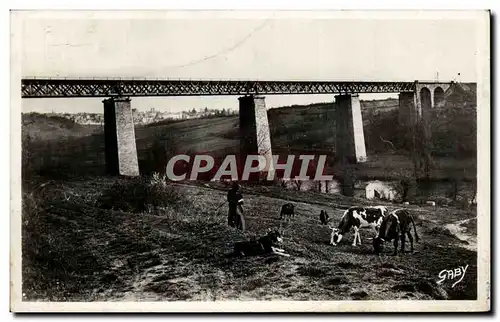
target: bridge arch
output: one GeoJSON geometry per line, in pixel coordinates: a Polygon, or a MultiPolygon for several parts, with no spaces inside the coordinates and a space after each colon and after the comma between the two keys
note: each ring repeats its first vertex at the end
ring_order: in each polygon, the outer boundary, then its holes
{"type": "Polygon", "coordinates": [[[420,99],[423,112],[425,112],[431,109],[432,107],[431,93],[429,89],[427,87],[423,87],[420,91],[420,99]]]}
{"type": "Polygon", "coordinates": [[[439,86],[434,89],[434,107],[437,107],[442,105],[444,101],[444,90],[442,89],[443,88],[439,86]]]}

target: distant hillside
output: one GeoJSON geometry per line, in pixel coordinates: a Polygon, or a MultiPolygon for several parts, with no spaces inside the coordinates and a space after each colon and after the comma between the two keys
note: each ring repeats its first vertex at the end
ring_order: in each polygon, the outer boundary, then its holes
{"type": "Polygon", "coordinates": [[[459,108],[470,108],[475,109],[477,106],[477,84],[473,83],[461,83],[457,84],[453,84],[445,93],[444,101],[444,105],[448,107],[459,108]]]}
{"type": "Polygon", "coordinates": [[[389,99],[377,100],[362,100],[361,103],[361,107],[363,112],[367,112],[368,110],[372,110],[376,109],[376,112],[386,112],[400,108],[399,107],[399,100],[395,98],[387,98],[389,99]]]}
{"type": "MultiPolygon", "coordinates": [[[[30,132],[30,141],[23,141],[23,162],[39,174],[62,175],[104,175],[104,134],[101,127],[89,127],[66,123],[63,119],[27,116],[33,123],[26,122],[22,129],[25,139],[30,132]],[[29,152],[25,157],[26,146],[29,152]]],[[[136,126],[136,138],[139,162],[141,173],[149,173],[153,171],[164,171],[166,162],[175,154],[209,154],[216,158],[217,165],[228,154],[237,154],[239,150],[239,118],[234,116],[209,119],[180,120],[156,125],[136,126]]],[[[309,114],[305,110],[281,109],[269,113],[273,154],[285,155],[290,154],[326,154],[330,163],[335,152],[335,122],[327,112],[326,116],[322,110],[313,108],[309,114]]],[[[404,170],[409,172],[413,167],[411,160],[398,139],[402,138],[397,125],[397,110],[386,113],[379,113],[368,119],[364,128],[366,145],[369,161],[358,166],[357,175],[361,178],[384,178],[395,177],[404,170]],[[392,141],[397,150],[392,149],[379,138],[392,141]]],[[[476,171],[475,149],[474,138],[468,135],[474,134],[474,118],[462,117],[462,121],[440,133],[433,133],[434,144],[433,149],[437,168],[431,172],[432,178],[440,179],[448,178],[450,171],[464,172],[467,178],[474,178],[476,171]],[[458,146],[465,159],[458,159],[454,156],[458,146]],[[449,140],[449,136],[458,138],[453,141],[449,140]]],[[[327,166],[326,173],[330,173],[327,166]]]]}
{"type": "MultiPolygon", "coordinates": [[[[325,102],[306,105],[295,105],[269,109],[268,113],[273,150],[277,153],[312,151],[329,154],[335,152],[335,135],[336,121],[334,111],[334,102],[325,102]]],[[[185,151],[218,151],[223,154],[237,150],[239,145],[238,116],[230,116],[225,118],[199,119],[190,121],[172,120],[142,126],[136,123],[136,134],[139,149],[146,148],[150,145],[152,132],[161,140],[169,136],[175,136],[176,146],[185,151]]],[[[453,107],[475,107],[475,87],[469,84],[457,85],[445,93],[445,110],[436,115],[433,128],[443,133],[436,136],[439,144],[435,147],[437,153],[445,153],[453,147],[446,143],[451,132],[467,130],[467,136],[459,135],[453,137],[462,138],[462,142],[471,142],[464,150],[469,150],[473,153],[472,145],[476,141],[468,139],[476,127],[468,124],[475,121],[475,114],[467,108],[459,113],[451,111],[453,107]],[[460,119],[460,128],[450,126],[460,119]],[[446,145],[446,149],[439,149],[446,145]]],[[[408,149],[404,142],[400,142],[401,138],[397,125],[398,99],[389,98],[381,100],[361,100],[364,125],[366,147],[369,152],[383,152],[390,148],[384,140],[389,140],[399,149],[408,149]]],[[[23,115],[23,133],[33,138],[48,139],[55,137],[69,137],[86,135],[102,130],[102,126],[84,126],[62,117],[32,113],[23,115]]]]}
{"type": "MultiPolygon", "coordinates": [[[[366,113],[376,108],[378,112],[385,112],[393,110],[399,108],[399,103],[398,99],[394,98],[386,98],[388,99],[374,100],[362,100],[360,101],[362,112],[366,113]]],[[[283,109],[294,109],[297,111],[304,109],[316,109],[323,110],[330,109],[334,107],[334,101],[331,102],[315,103],[307,105],[293,105],[280,107],[269,109],[273,111],[283,109]]]]}
{"type": "MultiPolygon", "coordinates": [[[[192,155],[202,153],[206,153],[218,158],[239,152],[239,116],[234,116],[163,121],[155,124],[141,125],[136,124],[136,138],[139,161],[146,168],[164,168],[167,159],[178,153],[192,155]]],[[[336,123],[334,112],[334,102],[269,109],[268,113],[273,153],[281,155],[310,153],[328,155],[330,160],[334,160],[336,123]]],[[[444,95],[446,100],[443,108],[434,109],[431,124],[432,138],[429,148],[433,158],[462,159],[472,177],[475,173],[476,137],[476,120],[474,95],[468,90],[461,87],[444,95]]],[[[395,160],[400,156],[399,169],[404,161],[407,169],[413,167],[408,156],[410,151],[409,132],[398,125],[398,111],[395,98],[376,101],[362,101],[365,141],[369,162],[362,166],[366,177],[386,176],[395,160]]],[[[103,126],[81,125],[62,117],[32,113],[23,115],[23,136],[44,145],[51,144],[51,149],[64,149],[64,154],[75,163],[75,155],[81,154],[81,160],[99,170],[103,170],[104,154],[103,126]],[[93,151],[84,156],[83,150],[93,151]],[[67,144],[74,145],[73,149],[68,149],[67,144]]],[[[446,177],[449,168],[436,165],[442,169],[438,177],[446,177]]],[[[81,168],[75,164],[73,172],[81,168]]]]}
{"type": "Polygon", "coordinates": [[[26,114],[22,114],[22,133],[23,137],[29,136],[30,139],[39,140],[47,140],[58,139],[68,137],[79,137],[91,134],[101,129],[101,126],[87,126],[78,124],[67,118],[62,116],[36,113],[28,113],[26,114]]]}

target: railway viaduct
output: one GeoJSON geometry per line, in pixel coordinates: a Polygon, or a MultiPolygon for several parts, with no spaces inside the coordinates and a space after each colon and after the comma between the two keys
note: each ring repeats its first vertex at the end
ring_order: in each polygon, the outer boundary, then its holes
{"type": "Polygon", "coordinates": [[[414,81],[408,82],[338,81],[279,81],[169,80],[107,78],[103,79],[89,78],[22,78],[21,83],[22,98],[54,98],[103,97],[106,169],[109,174],[114,175],[135,176],[139,175],[139,170],[134,126],[132,116],[131,97],[137,97],[230,95],[239,96],[240,148],[243,153],[264,155],[268,160],[272,154],[272,147],[264,95],[317,94],[335,94],[335,116],[337,124],[336,135],[336,156],[347,158],[354,162],[363,162],[367,160],[360,102],[358,94],[367,93],[399,93],[399,122],[410,125],[415,124],[424,115],[426,110],[442,104],[445,92],[454,82],[424,82],[414,81]]]}

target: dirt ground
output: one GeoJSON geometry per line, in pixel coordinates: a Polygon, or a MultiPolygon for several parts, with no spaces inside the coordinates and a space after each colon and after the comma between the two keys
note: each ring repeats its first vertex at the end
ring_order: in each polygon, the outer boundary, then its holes
{"type": "MultiPolygon", "coordinates": [[[[476,300],[477,254],[475,249],[476,231],[476,212],[450,208],[407,206],[415,217],[420,238],[415,253],[391,256],[392,244],[380,257],[373,254],[371,244],[372,230],[361,230],[362,246],[352,247],[352,233],[345,236],[341,244],[336,247],[329,245],[330,230],[319,222],[320,209],[326,210],[335,225],[348,206],[373,204],[364,200],[309,192],[280,191],[273,187],[243,187],[248,232],[242,233],[227,226],[227,205],[217,208],[225,199],[226,187],[222,184],[205,183],[177,184],[174,188],[188,201],[173,208],[167,207],[155,212],[135,213],[104,209],[97,202],[103,191],[118,179],[100,177],[68,181],[55,181],[44,184],[44,202],[37,202],[35,194],[25,196],[24,206],[36,210],[30,218],[23,216],[23,300],[82,301],[130,301],[281,300],[378,300],[407,299],[418,300],[449,299],[476,300]],[[273,255],[233,259],[230,254],[235,242],[263,235],[270,228],[280,228],[279,209],[286,201],[296,204],[297,217],[281,226],[285,232],[282,247],[291,257],[273,255]],[[439,271],[470,265],[463,280],[453,288],[454,279],[437,285],[439,271]]],[[[393,209],[399,205],[380,202],[393,209]]]]}

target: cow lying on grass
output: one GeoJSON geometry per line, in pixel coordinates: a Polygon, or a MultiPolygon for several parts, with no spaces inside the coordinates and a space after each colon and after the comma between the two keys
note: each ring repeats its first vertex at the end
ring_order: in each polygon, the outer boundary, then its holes
{"type": "Polygon", "coordinates": [[[235,243],[234,248],[234,256],[251,256],[271,254],[273,253],[278,255],[283,256],[289,257],[291,255],[284,253],[283,249],[277,248],[273,246],[282,242],[282,234],[277,230],[269,231],[265,236],[261,237],[257,240],[255,240],[240,242],[235,243]]]}
{"type": "Polygon", "coordinates": [[[383,206],[375,206],[373,207],[352,207],[345,211],[344,215],[343,215],[337,228],[331,227],[332,230],[330,244],[335,246],[340,242],[344,234],[350,231],[352,226],[354,229],[354,235],[353,246],[357,246],[357,240],[361,244],[359,229],[365,227],[372,227],[376,234],[387,212],[387,208],[383,206]]]}
{"type": "Polygon", "coordinates": [[[411,248],[411,252],[414,252],[413,238],[411,232],[411,224],[413,226],[416,242],[419,242],[419,237],[416,230],[414,219],[407,209],[398,209],[391,212],[382,222],[378,234],[373,241],[374,252],[378,255],[382,251],[384,242],[394,240],[394,251],[393,255],[397,255],[397,251],[399,239],[401,239],[401,250],[404,255],[405,252],[405,238],[407,234],[410,241],[411,248]]]}

